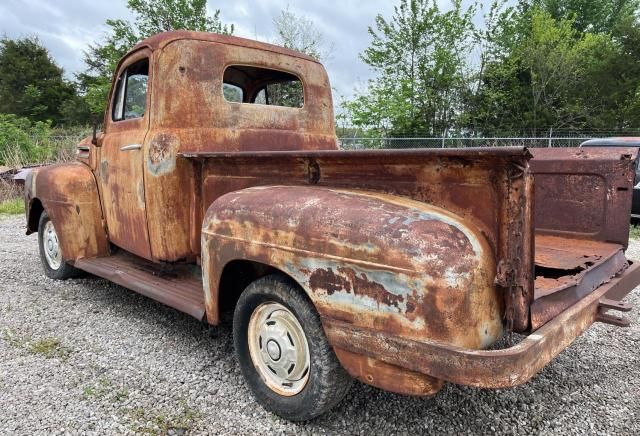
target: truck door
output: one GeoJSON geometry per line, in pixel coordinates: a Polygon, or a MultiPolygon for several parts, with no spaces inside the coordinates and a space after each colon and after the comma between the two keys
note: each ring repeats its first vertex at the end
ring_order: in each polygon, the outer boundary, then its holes
{"type": "Polygon", "coordinates": [[[105,132],[100,153],[100,182],[102,186],[103,208],[110,240],[113,244],[139,256],[151,258],[145,206],[145,192],[143,176],[143,148],[149,125],[150,78],[149,73],[149,63],[150,52],[145,49],[130,55],[118,71],[118,78],[111,95],[111,99],[105,121],[105,132]]]}

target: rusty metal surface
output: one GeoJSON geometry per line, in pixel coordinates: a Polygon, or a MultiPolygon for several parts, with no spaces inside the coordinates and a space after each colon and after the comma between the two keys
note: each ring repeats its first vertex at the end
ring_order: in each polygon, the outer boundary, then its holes
{"type": "Polygon", "coordinates": [[[152,110],[149,128],[143,148],[143,162],[146,215],[151,258],[161,261],[193,260],[199,256],[199,234],[203,212],[199,188],[195,183],[199,181],[200,171],[190,160],[180,157],[180,153],[216,150],[233,152],[244,150],[308,150],[337,148],[329,83],[325,70],[321,65],[305,56],[293,56],[291,51],[231,37],[185,32],[172,32],[153,38],[148,45],[154,50],[152,58],[153,81],[150,104],[152,110]],[[226,102],[222,94],[223,68],[231,64],[251,65],[289,71],[302,79],[305,89],[305,104],[302,109],[226,102]]]}
{"type": "Polygon", "coordinates": [[[567,277],[553,289],[546,289],[546,293],[535,300],[531,305],[531,316],[532,330],[535,330],[602,285],[621,273],[627,268],[628,264],[623,252],[620,250],[615,252],[609,257],[578,273],[567,277]]]}
{"type": "Polygon", "coordinates": [[[294,50],[279,46],[254,40],[228,35],[212,33],[178,30],[159,33],[141,41],[132,48],[130,53],[134,52],[142,48],[148,48],[152,50],[162,49],[167,45],[173,42],[181,40],[190,40],[204,42],[210,42],[234,46],[238,49],[248,48],[283,55],[317,63],[319,62],[311,57],[303,53],[294,50]]]}
{"type": "MultiPolygon", "coordinates": [[[[148,109],[143,117],[116,121],[112,121],[113,101],[106,111],[102,146],[98,148],[94,147],[93,152],[97,154],[99,163],[96,170],[107,228],[110,242],[132,253],[148,259],[152,258],[148,231],[147,227],[145,185],[143,174],[143,150],[123,151],[122,147],[133,144],[143,144],[148,130],[150,115],[148,109]]],[[[140,50],[122,62],[115,77],[119,77],[128,66],[151,55],[149,50],[140,50]]],[[[146,106],[150,108],[150,96],[153,91],[153,73],[150,71],[146,106]]]]}
{"type": "Polygon", "coordinates": [[[404,369],[361,354],[357,354],[341,348],[336,348],[335,353],[342,365],[346,368],[350,375],[364,383],[392,392],[404,395],[421,396],[430,396],[434,395],[442,388],[444,381],[421,373],[404,369]]]}
{"type": "Polygon", "coordinates": [[[495,259],[487,239],[474,225],[443,209],[405,198],[372,192],[297,186],[270,186],[233,192],[218,199],[208,211],[203,229],[203,252],[211,257],[202,260],[209,322],[217,323],[217,285],[224,266],[235,259],[248,259],[277,267],[289,275],[306,290],[321,315],[400,336],[414,338],[428,338],[470,348],[485,348],[502,335],[502,296],[493,286],[495,259]]]}
{"type": "Polygon", "coordinates": [[[64,260],[72,262],[81,258],[102,256],[107,255],[108,251],[107,235],[102,225],[102,212],[95,177],[88,167],[81,163],[70,163],[37,168],[29,172],[25,184],[25,199],[28,228],[27,233],[37,232],[37,226],[41,208],[39,204],[47,211],[61,239],[61,248],[64,260]]]}
{"type": "Polygon", "coordinates": [[[97,153],[93,153],[91,152],[93,144],[91,143],[93,137],[89,136],[84,138],[77,144],[76,149],[76,159],[81,162],[85,164],[95,171],[97,168],[97,153]]]}
{"type": "Polygon", "coordinates": [[[602,286],[560,314],[553,320],[512,347],[499,350],[470,350],[436,342],[411,340],[392,335],[388,335],[369,329],[357,328],[348,323],[329,319],[323,321],[329,339],[335,346],[348,348],[352,352],[371,357],[395,365],[451,382],[485,388],[504,388],[523,384],[531,378],[598,319],[600,311],[600,299],[611,294],[627,295],[640,280],[640,265],[634,264],[619,277],[602,286]]]}
{"type": "Polygon", "coordinates": [[[534,156],[529,164],[535,180],[535,211],[536,233],[547,234],[617,243],[626,247],[628,242],[629,220],[636,160],[638,148],[608,148],[586,148],[566,149],[552,148],[531,150],[534,156]]]}
{"type": "Polygon", "coordinates": [[[190,315],[199,320],[204,320],[204,300],[201,277],[194,273],[193,269],[187,265],[167,265],[155,264],[141,258],[121,251],[117,254],[105,257],[89,259],[79,259],[73,266],[126,287],[146,296],[190,315]]]}
{"type": "MultiPolygon", "coordinates": [[[[287,183],[293,185],[313,184],[344,189],[355,189],[387,193],[399,196],[398,201],[419,200],[419,207],[429,207],[425,203],[444,209],[468,225],[477,228],[489,245],[491,257],[497,260],[512,257],[511,264],[518,268],[518,273],[513,275],[521,305],[516,316],[517,328],[524,330],[529,326],[528,306],[533,297],[532,282],[526,274],[532,274],[525,259],[532,258],[530,243],[524,241],[529,233],[523,229],[528,218],[514,219],[529,212],[529,206],[523,207],[532,197],[525,197],[526,189],[517,187],[524,185],[527,175],[521,168],[526,167],[527,151],[521,148],[505,149],[477,149],[433,151],[425,150],[386,152],[339,152],[327,151],[307,152],[239,153],[217,158],[200,156],[194,159],[203,161],[203,204],[206,208],[224,194],[253,186],[287,183]],[[517,232],[510,230],[511,223],[519,223],[523,227],[517,232]]],[[[297,228],[297,241],[309,251],[323,253],[324,247],[315,248],[309,234],[310,228],[297,228]]],[[[329,216],[326,222],[315,220],[317,229],[321,229],[322,235],[332,234],[335,220],[329,216]]],[[[262,261],[281,269],[285,265],[271,262],[269,248],[263,248],[262,261]]],[[[211,293],[215,292],[223,263],[210,278],[211,293]]],[[[255,235],[255,247],[272,238],[266,231],[255,235]]],[[[337,235],[346,243],[357,243],[356,232],[337,235]]],[[[297,203],[279,212],[283,218],[296,213],[297,203]]],[[[355,211],[343,219],[355,225],[362,217],[355,211]]],[[[208,308],[211,323],[217,319],[217,309],[214,301],[208,308]]],[[[493,292],[494,266],[487,273],[488,287],[493,292]]],[[[246,247],[238,247],[238,257],[253,249],[249,240],[246,247]]],[[[343,214],[338,206],[328,201],[321,204],[343,214]]],[[[436,269],[447,263],[443,260],[433,260],[436,269]]],[[[268,199],[273,194],[266,189],[261,197],[268,199]]],[[[250,203],[243,205],[247,212],[257,205],[250,203]]],[[[504,289],[499,289],[500,299],[504,298],[504,289]]],[[[208,263],[203,259],[205,271],[208,263]]],[[[395,260],[390,258],[389,263],[394,264],[395,260]]],[[[345,204],[347,212],[351,205],[345,204]]]]}
{"type": "Polygon", "coordinates": [[[313,61],[251,48],[198,40],[179,40],[166,45],[157,55],[157,90],[154,94],[154,117],[151,127],[151,139],[156,136],[155,130],[172,138],[175,144],[174,154],[207,151],[225,152],[275,150],[337,150],[337,143],[334,130],[333,105],[328,78],[323,66],[313,61]],[[224,68],[233,64],[250,65],[286,71],[298,76],[304,84],[305,105],[301,108],[294,108],[229,102],[224,99],[222,91],[224,68]],[[194,111],[194,104],[199,109],[194,111]]]}
{"type": "Polygon", "coordinates": [[[602,259],[610,256],[617,251],[621,250],[622,246],[618,244],[548,235],[537,235],[535,239],[536,244],[535,255],[535,265],[541,267],[563,270],[585,269],[593,265],[602,259]]]}
{"type": "Polygon", "coordinates": [[[579,284],[590,271],[596,269],[605,262],[609,261],[612,257],[617,256],[615,264],[618,268],[614,273],[625,267],[626,263],[622,255],[623,247],[617,244],[546,235],[538,235],[536,239],[535,266],[535,286],[534,299],[539,299],[548,295],[579,284]]]}

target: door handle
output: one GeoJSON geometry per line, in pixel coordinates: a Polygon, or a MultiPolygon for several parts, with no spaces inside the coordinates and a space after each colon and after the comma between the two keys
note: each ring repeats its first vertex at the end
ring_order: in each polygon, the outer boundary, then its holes
{"type": "Polygon", "coordinates": [[[132,144],[124,146],[123,146],[119,149],[122,151],[138,150],[142,148],[142,145],[140,144],[132,144]]]}

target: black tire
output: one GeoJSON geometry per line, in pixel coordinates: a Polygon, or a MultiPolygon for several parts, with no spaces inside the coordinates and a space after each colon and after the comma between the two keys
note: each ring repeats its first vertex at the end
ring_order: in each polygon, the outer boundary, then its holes
{"type": "Polygon", "coordinates": [[[307,421],[328,411],[338,404],[348,392],[353,380],[342,367],[325,336],[318,313],[310,300],[295,282],[283,275],[273,274],[259,279],[250,284],[241,295],[235,308],[233,323],[234,344],[241,369],[245,379],[257,401],[268,410],[285,419],[293,421],[307,421]],[[253,363],[249,349],[249,323],[253,313],[259,306],[270,302],[277,303],[283,306],[293,314],[299,323],[307,340],[309,352],[309,368],[307,381],[301,391],[291,396],[281,395],[268,386],[253,363]]]}
{"type": "Polygon", "coordinates": [[[38,242],[40,259],[46,276],[52,279],[58,280],[62,280],[79,276],[81,271],[75,268],[63,260],[61,260],[60,266],[54,269],[49,263],[45,255],[44,238],[45,227],[50,220],[46,211],[43,211],[40,217],[38,228],[38,242]]]}

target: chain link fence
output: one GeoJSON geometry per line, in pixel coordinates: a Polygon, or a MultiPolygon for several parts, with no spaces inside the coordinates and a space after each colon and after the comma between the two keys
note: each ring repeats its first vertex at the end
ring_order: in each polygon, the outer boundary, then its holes
{"type": "Polygon", "coordinates": [[[453,137],[431,138],[379,138],[345,137],[339,138],[339,145],[341,149],[349,150],[366,149],[399,149],[422,148],[454,148],[477,147],[523,146],[531,148],[550,147],[576,147],[586,140],[594,138],[591,136],[585,137],[510,137],[476,138],[453,137]]]}

